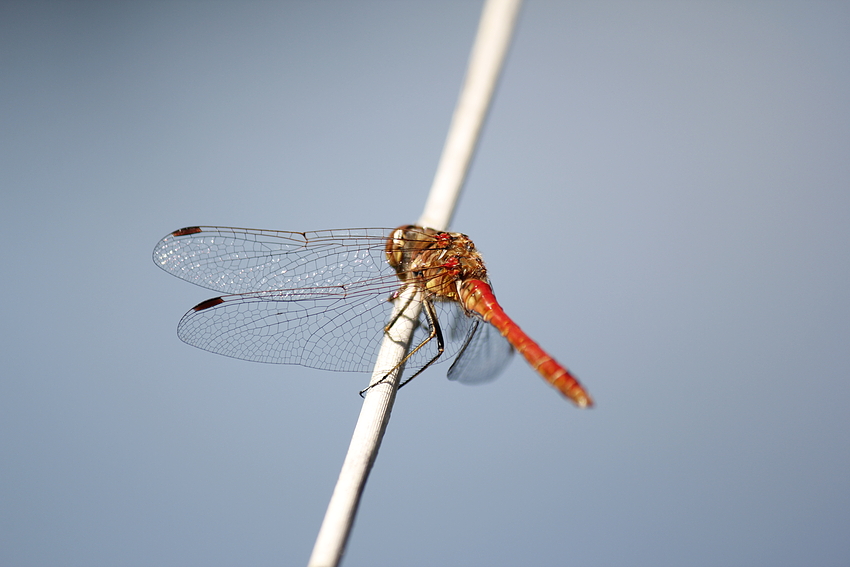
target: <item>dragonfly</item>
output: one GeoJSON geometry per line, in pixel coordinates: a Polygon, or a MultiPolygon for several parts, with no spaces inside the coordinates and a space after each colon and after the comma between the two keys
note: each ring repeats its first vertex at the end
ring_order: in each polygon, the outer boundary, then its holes
{"type": "Polygon", "coordinates": [[[494,379],[506,366],[516,349],[549,384],[580,408],[593,406],[592,398],[572,373],[550,356],[507,315],[495,298],[482,257],[468,235],[406,224],[395,229],[371,228],[296,232],[208,226],[185,227],[169,234],[156,245],[152,257],[157,266],[174,276],[225,295],[203,301],[187,312],[178,324],[178,337],[192,346],[234,358],[258,362],[292,364],[333,371],[370,371],[384,335],[396,321],[391,315],[394,301],[410,290],[421,304],[408,355],[400,362],[414,372],[400,384],[404,385],[434,363],[453,358],[447,378],[470,385],[494,379]]]}

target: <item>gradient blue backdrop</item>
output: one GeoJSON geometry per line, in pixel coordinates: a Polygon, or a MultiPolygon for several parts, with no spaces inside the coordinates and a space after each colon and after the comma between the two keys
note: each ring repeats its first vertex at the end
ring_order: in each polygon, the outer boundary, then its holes
{"type": "MultiPolygon", "coordinates": [[[[582,378],[599,404],[593,411],[576,411],[517,359],[498,382],[468,388],[445,380],[446,365],[429,371],[402,391],[353,531],[345,566],[474,566],[782,566],[850,564],[850,46],[850,4],[839,2],[529,2],[523,8],[517,35],[452,228],[470,234],[483,252],[502,303],[522,326],[582,378]]],[[[394,226],[416,220],[422,209],[461,83],[481,7],[480,2],[188,2],[174,3],[0,3],[0,359],[0,564],[14,566],[305,565],[353,429],[367,377],[247,363],[192,349],[176,339],[175,325],[187,308],[213,295],[157,270],[149,257],[157,240],[175,228],[201,223],[298,230],[359,226],[394,226]]]]}

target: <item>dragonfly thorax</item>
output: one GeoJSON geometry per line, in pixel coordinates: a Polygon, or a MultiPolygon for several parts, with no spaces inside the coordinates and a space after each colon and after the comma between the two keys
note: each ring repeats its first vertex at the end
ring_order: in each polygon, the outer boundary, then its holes
{"type": "Polygon", "coordinates": [[[387,241],[386,252],[388,262],[395,269],[400,280],[405,283],[418,286],[436,298],[448,300],[459,300],[459,285],[464,281],[473,279],[487,281],[486,269],[480,254],[469,237],[460,233],[443,232],[432,229],[410,225],[400,227],[393,231],[387,241]]]}

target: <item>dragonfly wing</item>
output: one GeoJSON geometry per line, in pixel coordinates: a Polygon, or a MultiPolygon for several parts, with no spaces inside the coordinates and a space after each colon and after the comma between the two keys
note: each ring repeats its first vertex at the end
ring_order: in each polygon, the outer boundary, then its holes
{"type": "MultiPolygon", "coordinates": [[[[212,352],[240,359],[258,362],[292,364],[333,371],[372,371],[383,338],[385,325],[389,323],[393,304],[388,299],[398,284],[396,280],[384,285],[368,282],[357,285],[306,289],[276,290],[223,296],[205,301],[186,313],[178,325],[178,337],[188,344],[212,352]]],[[[463,345],[470,326],[475,320],[464,315],[462,310],[451,303],[437,303],[438,320],[444,335],[445,352],[438,362],[449,360],[463,345]]],[[[411,375],[437,355],[437,340],[429,340],[406,364],[406,374],[411,375]]],[[[428,338],[431,329],[423,311],[418,318],[411,345],[415,347],[428,338]]]]}
{"type": "Polygon", "coordinates": [[[385,295],[329,288],[324,290],[282,290],[224,296],[203,302],[187,313],[178,324],[178,335],[184,342],[202,349],[235,358],[259,362],[293,364],[334,371],[367,371],[373,365],[392,306],[385,295]]]}
{"type": "MultiPolygon", "coordinates": [[[[235,358],[263,362],[292,364],[337,371],[368,371],[372,367],[393,305],[388,301],[402,286],[399,276],[386,260],[385,248],[390,229],[340,229],[304,233],[222,227],[198,226],[178,230],[163,238],[154,249],[153,261],[164,270],[194,284],[228,294],[202,303],[184,316],[178,326],[178,337],[193,346],[235,358]]],[[[436,301],[435,306],[445,341],[445,352],[438,362],[450,359],[463,345],[473,322],[455,302],[436,301]]],[[[430,340],[405,365],[413,373],[432,360],[437,353],[437,340],[430,340]]],[[[414,348],[428,338],[431,326],[423,312],[418,319],[412,343],[414,348]]]]}
{"type": "Polygon", "coordinates": [[[157,244],[153,253],[153,261],[164,270],[191,283],[227,294],[240,294],[262,290],[333,286],[351,283],[382,276],[396,277],[393,268],[386,263],[384,250],[389,229],[349,229],[308,232],[292,232],[220,227],[199,226],[181,229],[168,235],[157,244]]]}
{"type": "Polygon", "coordinates": [[[481,383],[495,379],[506,367],[514,351],[512,347],[496,328],[479,318],[470,318],[473,322],[468,331],[465,342],[461,346],[459,355],[448,371],[448,378],[467,384],[474,384],[481,383]]]}

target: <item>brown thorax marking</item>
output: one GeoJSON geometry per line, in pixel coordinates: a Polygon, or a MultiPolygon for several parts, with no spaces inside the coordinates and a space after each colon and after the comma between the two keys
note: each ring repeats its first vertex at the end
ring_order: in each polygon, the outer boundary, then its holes
{"type": "Polygon", "coordinates": [[[412,225],[396,228],[387,239],[386,254],[389,263],[396,271],[399,278],[403,283],[420,286],[433,299],[460,301],[459,289],[464,280],[476,279],[488,282],[487,275],[481,255],[469,237],[460,233],[444,232],[412,225]]]}

